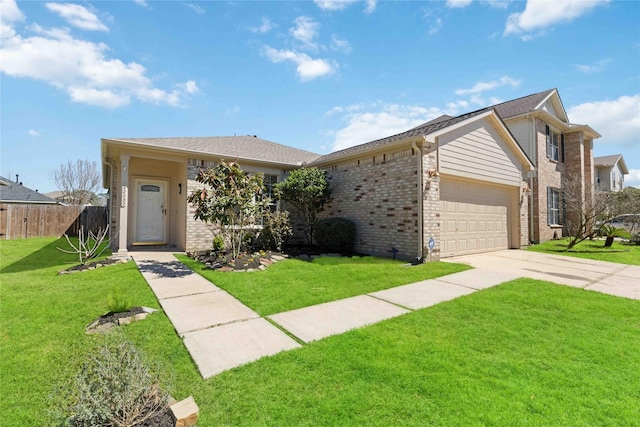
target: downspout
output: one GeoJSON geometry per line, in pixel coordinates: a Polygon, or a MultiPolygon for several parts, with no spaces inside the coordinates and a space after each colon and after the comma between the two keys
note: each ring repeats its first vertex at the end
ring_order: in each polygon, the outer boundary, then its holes
{"type": "Polygon", "coordinates": [[[412,141],[411,145],[418,155],[417,158],[417,189],[418,211],[417,213],[418,217],[417,221],[418,223],[418,254],[415,260],[419,263],[423,263],[423,232],[424,228],[423,219],[423,192],[422,177],[423,173],[422,168],[422,152],[415,141],[412,141]]]}

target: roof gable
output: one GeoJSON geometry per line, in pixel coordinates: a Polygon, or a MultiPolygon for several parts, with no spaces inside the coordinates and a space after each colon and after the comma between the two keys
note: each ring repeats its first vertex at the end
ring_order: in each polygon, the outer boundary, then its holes
{"type": "Polygon", "coordinates": [[[620,168],[623,174],[628,174],[629,172],[626,166],[623,156],[620,154],[613,155],[596,157],[593,159],[595,167],[605,167],[612,168],[618,165],[620,168]]]}

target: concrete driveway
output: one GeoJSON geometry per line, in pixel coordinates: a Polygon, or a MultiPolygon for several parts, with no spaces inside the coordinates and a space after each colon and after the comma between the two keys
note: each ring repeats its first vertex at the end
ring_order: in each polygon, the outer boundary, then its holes
{"type": "Polygon", "coordinates": [[[494,271],[502,274],[506,273],[518,276],[553,282],[560,284],[596,291],[617,296],[640,300],[640,266],[636,266],[557,255],[553,255],[523,250],[506,250],[494,252],[461,256],[443,259],[442,261],[468,264],[474,267],[494,271]]]}

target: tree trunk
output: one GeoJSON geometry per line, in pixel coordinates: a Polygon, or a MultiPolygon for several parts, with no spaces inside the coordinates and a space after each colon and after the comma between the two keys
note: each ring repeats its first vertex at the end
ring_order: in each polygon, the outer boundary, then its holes
{"type": "Polygon", "coordinates": [[[607,236],[606,240],[605,241],[604,247],[611,247],[614,240],[614,237],[612,236],[607,236]]]}

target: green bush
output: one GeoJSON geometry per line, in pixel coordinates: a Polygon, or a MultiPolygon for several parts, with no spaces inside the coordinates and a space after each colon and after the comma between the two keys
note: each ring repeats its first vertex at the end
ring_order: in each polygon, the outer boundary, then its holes
{"type": "Polygon", "coordinates": [[[213,239],[212,243],[213,251],[217,252],[221,252],[225,249],[224,238],[221,236],[215,236],[213,239]]]}
{"type": "Polygon", "coordinates": [[[264,218],[264,223],[262,232],[263,242],[265,248],[278,251],[282,251],[288,237],[292,235],[292,228],[290,224],[288,211],[278,211],[274,212],[266,211],[264,218]]]}
{"type": "Polygon", "coordinates": [[[149,419],[166,412],[168,408],[168,394],[160,389],[158,381],[152,375],[134,346],[119,334],[110,334],[105,336],[105,341],[91,354],[79,373],[75,376],[75,380],[68,393],[67,408],[67,423],[71,426],[129,426],[140,425],[149,419]]]}
{"type": "Polygon", "coordinates": [[[113,313],[127,312],[132,306],[131,298],[123,292],[120,288],[116,288],[108,295],[107,300],[107,306],[109,311],[113,313]]]}
{"type": "Polygon", "coordinates": [[[350,220],[343,218],[329,218],[317,221],[315,225],[315,239],[317,244],[323,251],[336,252],[349,252],[353,247],[355,242],[356,232],[355,224],[350,220]]]}

